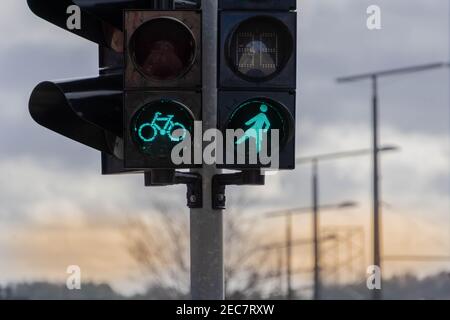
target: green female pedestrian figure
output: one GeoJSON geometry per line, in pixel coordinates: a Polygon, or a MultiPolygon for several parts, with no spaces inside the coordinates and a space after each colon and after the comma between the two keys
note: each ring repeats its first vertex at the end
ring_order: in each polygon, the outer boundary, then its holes
{"type": "Polygon", "coordinates": [[[260,113],[245,123],[246,126],[252,126],[246,130],[244,134],[241,138],[237,140],[236,144],[241,144],[250,139],[251,138],[255,139],[257,152],[258,154],[261,150],[262,146],[263,133],[265,133],[269,130],[270,126],[270,122],[266,115],[268,109],[267,105],[263,104],[260,107],[260,113]]]}

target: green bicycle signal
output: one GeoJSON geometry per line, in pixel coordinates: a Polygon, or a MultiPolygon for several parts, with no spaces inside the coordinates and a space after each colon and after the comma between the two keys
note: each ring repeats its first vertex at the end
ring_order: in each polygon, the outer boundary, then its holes
{"type": "Polygon", "coordinates": [[[141,152],[146,154],[165,153],[173,148],[177,144],[185,140],[190,132],[193,130],[194,118],[190,111],[184,105],[172,100],[161,99],[147,104],[140,108],[134,115],[131,120],[130,127],[131,135],[135,144],[141,152]]]}
{"type": "Polygon", "coordinates": [[[153,119],[150,123],[144,123],[137,129],[139,138],[146,142],[152,142],[159,136],[157,135],[163,136],[167,135],[171,141],[176,142],[182,141],[186,138],[187,132],[186,128],[181,123],[177,122],[173,122],[174,115],[168,115],[163,117],[161,112],[156,112],[153,119]],[[150,133],[147,137],[144,132],[147,128],[150,133]],[[163,123],[163,126],[161,126],[157,123],[163,123]]]}

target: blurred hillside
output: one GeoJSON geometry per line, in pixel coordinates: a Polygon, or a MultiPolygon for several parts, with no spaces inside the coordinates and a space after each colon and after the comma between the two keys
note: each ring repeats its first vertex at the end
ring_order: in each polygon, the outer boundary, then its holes
{"type": "MultiPolygon", "coordinates": [[[[0,288],[0,299],[65,300],[81,299],[94,300],[105,300],[110,299],[117,300],[128,299],[139,300],[143,299],[147,300],[168,299],[187,299],[186,295],[171,288],[167,288],[156,286],[150,288],[143,294],[139,294],[129,297],[124,296],[116,292],[108,284],[95,284],[91,283],[82,285],[82,290],[67,290],[64,284],[55,284],[43,282],[36,282],[34,283],[22,283],[0,288]]],[[[450,273],[443,272],[438,274],[421,279],[411,275],[407,275],[394,277],[384,282],[384,298],[389,299],[412,300],[429,299],[450,300],[450,273]]],[[[325,287],[323,293],[325,299],[339,299],[343,300],[366,299],[370,298],[370,292],[365,288],[364,284],[353,285],[325,287]]],[[[249,295],[244,292],[236,292],[228,299],[282,299],[282,295],[278,293],[273,293],[268,296],[257,292],[253,292],[249,295]]],[[[297,299],[303,299],[301,296],[297,295],[297,299]]]]}

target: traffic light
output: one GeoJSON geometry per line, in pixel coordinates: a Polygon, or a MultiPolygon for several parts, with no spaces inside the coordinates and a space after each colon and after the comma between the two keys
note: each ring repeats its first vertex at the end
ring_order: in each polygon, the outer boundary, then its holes
{"type": "MultiPolygon", "coordinates": [[[[29,104],[30,113],[36,122],[64,136],[100,151],[102,155],[102,174],[144,172],[147,186],[188,184],[188,206],[202,207],[202,179],[198,174],[181,172],[174,170],[202,167],[193,160],[198,150],[196,122],[202,120],[202,39],[202,17],[199,0],[61,0],[57,1],[27,0],[29,7],[37,16],[99,45],[99,74],[95,77],[58,82],[44,81],[32,91],[29,104]],[[191,162],[175,163],[171,152],[181,145],[176,151],[191,155],[191,162]],[[81,14],[78,26],[69,27],[70,9],[81,14]]],[[[221,0],[220,5],[218,56],[218,99],[217,126],[226,138],[228,130],[241,132],[239,136],[233,136],[232,144],[239,147],[232,151],[232,159],[241,159],[240,146],[251,147],[261,156],[267,144],[271,157],[275,151],[279,158],[278,169],[293,169],[295,153],[296,28],[295,1],[251,0],[247,1],[221,0]]],[[[245,170],[232,176],[216,175],[213,179],[213,208],[223,208],[226,185],[264,185],[264,180],[257,168],[272,167],[273,163],[252,162],[251,148],[244,149],[244,162],[228,163],[227,143],[224,143],[226,162],[218,167],[245,170]]],[[[208,50],[215,58],[214,45],[209,44],[208,50]]],[[[176,154],[185,161],[187,156],[176,154]]]]}
{"type": "Polygon", "coordinates": [[[124,130],[125,146],[124,153],[125,167],[132,169],[158,169],[189,168],[193,167],[193,162],[175,166],[171,156],[173,147],[187,139],[191,139],[192,147],[194,142],[194,121],[201,121],[202,108],[201,103],[201,12],[194,10],[170,11],[151,11],[131,10],[124,13],[125,39],[125,105],[124,130]]]}
{"type": "Polygon", "coordinates": [[[68,29],[67,22],[69,18],[68,8],[76,4],[76,1],[64,0],[50,2],[43,0],[27,0],[29,8],[38,16],[66,30],[98,44],[101,68],[98,76],[89,78],[57,82],[46,81],[41,83],[33,90],[29,102],[29,110],[34,120],[43,126],[60,134],[118,159],[123,158],[123,132],[122,128],[123,116],[123,75],[121,69],[122,62],[120,48],[117,44],[123,33],[101,17],[92,14],[81,7],[80,28],[68,29]]]}
{"type": "Polygon", "coordinates": [[[226,10],[235,10],[233,9],[242,10],[296,10],[296,0],[219,0],[219,8],[226,10]]]}
{"type": "Polygon", "coordinates": [[[99,75],[95,77],[61,82],[46,81],[38,85],[31,94],[29,105],[30,112],[34,120],[43,126],[60,134],[102,152],[102,170],[104,174],[120,173],[155,168],[171,168],[170,151],[174,144],[182,139],[193,127],[193,121],[201,118],[201,45],[200,14],[196,11],[201,1],[143,0],[60,0],[56,1],[28,0],[28,4],[33,13],[57,26],[99,45],[99,75]],[[80,28],[68,28],[69,11],[74,5],[80,8],[80,28]],[[175,6],[185,11],[156,11],[163,8],[171,10],[175,6]],[[128,11],[124,16],[124,10],[140,8],[139,11],[128,11]],[[129,130],[134,123],[134,131],[129,130]],[[181,137],[176,135],[181,131],[181,137]]]}
{"type": "Polygon", "coordinates": [[[295,1],[251,0],[247,1],[229,0],[220,0],[220,17],[219,66],[218,129],[222,131],[241,129],[241,135],[234,138],[234,150],[230,150],[225,143],[225,153],[233,152],[233,163],[226,162],[219,167],[233,169],[252,169],[272,166],[272,164],[263,163],[259,157],[262,145],[267,145],[267,149],[277,153],[279,157],[278,169],[293,169],[295,165],[295,122],[296,58],[297,54],[296,45],[296,22],[295,1]],[[240,144],[246,144],[245,162],[238,162],[240,144]],[[251,162],[251,144],[259,155],[256,162],[251,162]],[[270,139],[276,128],[279,137],[273,136],[277,141],[270,139]]]}

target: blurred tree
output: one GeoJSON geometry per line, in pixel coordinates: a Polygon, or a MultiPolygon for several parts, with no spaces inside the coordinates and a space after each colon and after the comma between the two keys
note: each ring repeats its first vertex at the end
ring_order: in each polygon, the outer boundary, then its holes
{"type": "MultiPolygon", "coordinates": [[[[183,209],[171,207],[166,203],[154,203],[154,209],[158,214],[151,217],[130,217],[127,229],[125,233],[127,249],[131,256],[142,268],[149,280],[149,286],[156,286],[169,288],[173,295],[167,298],[189,298],[189,220],[187,215],[182,215],[183,209]]],[[[248,204],[244,196],[240,196],[230,207],[224,215],[225,277],[226,299],[262,299],[264,293],[278,295],[273,289],[269,276],[273,274],[273,262],[276,257],[270,257],[272,252],[260,250],[260,246],[264,239],[262,232],[251,216],[245,216],[244,211],[248,204]]]]}

